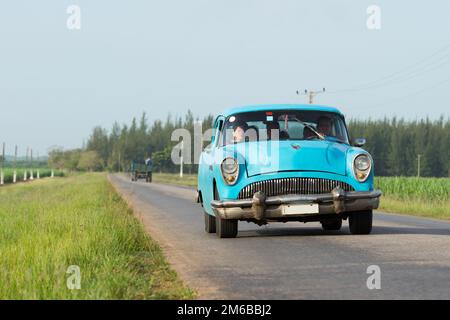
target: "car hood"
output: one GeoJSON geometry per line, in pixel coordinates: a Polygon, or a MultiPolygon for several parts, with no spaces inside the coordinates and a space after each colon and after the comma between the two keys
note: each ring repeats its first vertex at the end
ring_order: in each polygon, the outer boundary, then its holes
{"type": "Polygon", "coordinates": [[[318,140],[312,141],[279,141],[257,142],[249,142],[226,146],[224,150],[228,153],[238,154],[241,162],[245,161],[248,176],[287,171],[316,171],[325,172],[342,175],[346,175],[346,153],[351,146],[330,141],[318,140]]]}

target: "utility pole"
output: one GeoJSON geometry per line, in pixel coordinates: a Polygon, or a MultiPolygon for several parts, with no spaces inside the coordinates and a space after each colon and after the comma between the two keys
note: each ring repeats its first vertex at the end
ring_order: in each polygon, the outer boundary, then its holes
{"type": "Polygon", "coordinates": [[[26,156],[25,167],[23,180],[26,181],[27,181],[27,168],[26,168],[28,163],[29,147],[27,147],[26,152],[26,156]]]}
{"type": "Polygon", "coordinates": [[[16,169],[17,159],[18,147],[19,146],[15,145],[14,163],[13,176],[13,183],[16,183],[17,177],[17,173],[16,169]]]}
{"type": "Polygon", "coordinates": [[[180,151],[181,149],[180,165],[180,178],[183,178],[183,163],[184,147],[184,140],[182,140],[181,142],[180,151]]]}
{"type": "Polygon", "coordinates": [[[34,180],[33,171],[33,150],[31,147],[30,152],[30,180],[34,180]]]}
{"type": "Polygon", "coordinates": [[[417,177],[420,177],[420,168],[421,162],[420,164],[421,154],[418,154],[418,166],[417,177]]]}
{"type": "Polygon", "coordinates": [[[37,179],[40,179],[39,163],[39,152],[37,152],[37,171],[36,175],[37,179]]]}
{"type": "Polygon", "coordinates": [[[313,104],[314,102],[314,97],[319,94],[324,93],[325,93],[325,88],[324,88],[321,90],[313,91],[305,89],[304,92],[300,92],[299,90],[296,91],[297,95],[307,95],[308,97],[309,104],[313,104]]]}
{"type": "Polygon", "coordinates": [[[3,143],[2,156],[1,160],[0,175],[0,185],[3,185],[4,183],[4,174],[3,170],[5,159],[5,143],[3,143]]]}

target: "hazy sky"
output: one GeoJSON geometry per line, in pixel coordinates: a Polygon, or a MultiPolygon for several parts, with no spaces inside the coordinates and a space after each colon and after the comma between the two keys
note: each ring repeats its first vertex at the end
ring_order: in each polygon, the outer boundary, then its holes
{"type": "Polygon", "coordinates": [[[7,153],[11,154],[16,143],[22,155],[28,145],[43,155],[50,146],[79,147],[95,125],[111,128],[112,122],[129,123],[132,117],[146,111],[150,120],[166,117],[167,113],[182,115],[189,107],[196,115],[203,116],[231,106],[265,103],[303,103],[307,98],[295,94],[296,90],[325,88],[330,92],[318,96],[315,102],[339,107],[349,117],[376,118],[395,115],[412,119],[428,116],[450,115],[450,1],[406,1],[230,0],[149,1],[75,0],[70,1],[52,0],[4,0],[0,8],[0,142],[7,142],[7,153]],[[381,7],[381,30],[369,30],[366,25],[368,6],[373,4],[381,7]],[[81,30],[69,30],[66,25],[68,5],[79,5],[81,12],[81,30]]]}

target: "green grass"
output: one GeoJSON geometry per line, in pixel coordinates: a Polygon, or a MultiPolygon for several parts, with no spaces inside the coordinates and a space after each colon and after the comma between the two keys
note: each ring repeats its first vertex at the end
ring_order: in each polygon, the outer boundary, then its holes
{"type": "Polygon", "coordinates": [[[166,262],[159,246],[151,240],[125,203],[115,192],[107,180],[105,174],[81,174],[64,178],[46,179],[27,184],[8,185],[0,188],[0,299],[181,299],[194,297],[193,291],[186,287],[166,262]],[[72,265],[80,266],[81,273],[81,290],[68,290],[66,283],[70,274],[66,274],[67,268],[72,265]]]}
{"type": "Polygon", "coordinates": [[[376,177],[375,182],[375,188],[383,190],[383,196],[380,203],[380,211],[411,214],[434,218],[450,220],[450,178],[434,178],[400,177],[376,177]]]}
{"type": "MultiPolygon", "coordinates": [[[[387,212],[410,214],[427,217],[450,220],[450,178],[427,178],[405,177],[375,177],[375,188],[380,189],[383,191],[379,210],[387,212]]],[[[154,181],[158,182],[197,187],[197,175],[187,175],[181,179],[177,174],[154,174],[154,181]]]]}
{"type": "MultiPolygon", "coordinates": [[[[40,178],[49,177],[51,176],[51,169],[49,168],[33,168],[33,175],[36,180],[37,176],[37,170],[39,170],[39,172],[40,178]]],[[[14,170],[11,168],[5,168],[3,169],[4,173],[4,182],[5,184],[14,182],[13,181],[13,176],[14,170]]],[[[17,178],[16,178],[18,183],[19,182],[23,181],[24,176],[24,172],[27,171],[27,179],[29,179],[30,175],[30,169],[18,168],[19,169],[16,169],[17,178]]],[[[54,170],[54,175],[55,177],[59,177],[64,176],[64,172],[59,170],[54,170]]]]}
{"type": "Polygon", "coordinates": [[[184,174],[182,179],[179,176],[179,174],[161,173],[153,173],[153,181],[159,183],[164,183],[182,185],[186,186],[197,187],[197,175],[193,174],[184,174]]]}

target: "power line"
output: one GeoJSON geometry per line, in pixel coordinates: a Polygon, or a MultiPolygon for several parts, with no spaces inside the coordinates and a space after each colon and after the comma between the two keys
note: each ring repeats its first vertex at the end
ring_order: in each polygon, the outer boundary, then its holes
{"type": "Polygon", "coordinates": [[[432,90],[445,84],[446,83],[450,82],[450,78],[448,78],[444,80],[434,84],[434,85],[428,87],[423,89],[416,92],[411,93],[407,95],[399,97],[392,99],[388,99],[390,100],[383,103],[371,106],[371,108],[383,106],[390,103],[394,101],[401,101],[409,98],[415,96],[419,95],[425,92],[428,92],[432,90]]]}
{"type": "MultiPolygon", "coordinates": [[[[429,68],[423,68],[412,72],[412,73],[405,75],[377,85],[369,86],[351,90],[345,90],[330,92],[333,93],[337,93],[352,92],[368,90],[392,85],[404,82],[415,78],[419,76],[430,72],[450,63],[450,60],[448,60],[433,66],[433,65],[429,68]]],[[[449,53],[446,57],[450,57],[449,53]]]]}
{"type": "Polygon", "coordinates": [[[449,63],[450,61],[444,61],[450,56],[449,52],[435,61],[431,61],[422,66],[422,64],[433,58],[449,48],[450,48],[450,43],[430,55],[413,64],[388,75],[360,86],[344,89],[340,89],[332,91],[329,91],[329,93],[343,93],[361,91],[370,89],[377,88],[409,80],[418,76],[422,74],[427,73],[449,63]],[[410,69],[409,73],[404,73],[410,69]]]}

